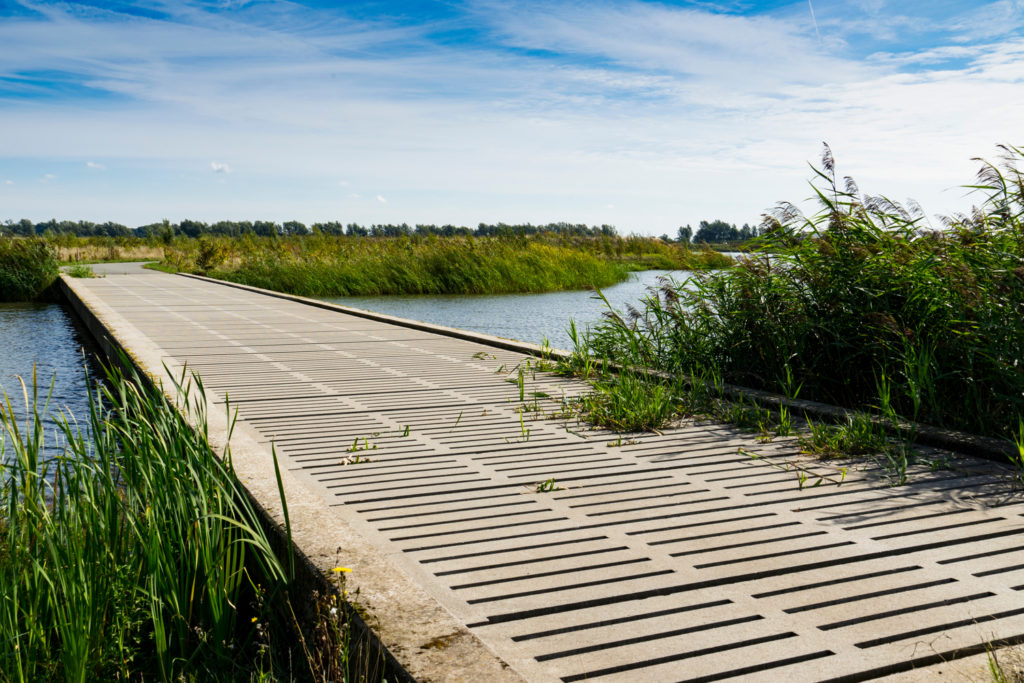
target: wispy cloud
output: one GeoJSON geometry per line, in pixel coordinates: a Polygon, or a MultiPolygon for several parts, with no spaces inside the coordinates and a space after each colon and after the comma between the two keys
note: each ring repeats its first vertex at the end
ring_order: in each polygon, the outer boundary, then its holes
{"type": "MultiPolygon", "coordinates": [[[[484,220],[609,222],[607,197],[614,196],[619,229],[659,233],[712,216],[748,223],[777,200],[805,196],[806,162],[827,139],[843,165],[867,190],[919,197],[927,210],[946,211],[950,196],[937,191],[971,179],[971,158],[1017,136],[1024,103],[1024,44],[1018,36],[1020,2],[959,3],[944,16],[881,0],[815,0],[765,12],[720,12],[705,4],[684,8],[637,0],[509,3],[481,0],[448,6],[450,18],[407,20],[360,11],[314,10],[279,0],[219,11],[198,3],[160,5],[163,19],[43,2],[33,17],[4,17],[0,24],[0,128],[6,132],[0,172],[16,177],[25,159],[72,180],[85,157],[129,163],[137,172],[105,198],[89,183],[61,182],[62,214],[109,210],[104,219],[149,223],[164,214],[269,215],[306,220],[373,218],[374,201],[347,202],[349,181],[325,182],[359,169],[358,187],[401,188],[406,221],[475,223],[484,220]],[[185,181],[207,163],[212,173],[225,177],[233,167],[244,169],[208,198],[185,181]],[[1001,20],[1010,32],[992,32],[1001,20]]],[[[5,209],[46,218],[55,199],[41,187],[5,209]]]]}
{"type": "Polygon", "coordinates": [[[106,170],[106,166],[100,163],[95,162],[91,161],[86,162],[86,166],[91,169],[98,170],[106,170]]]}
{"type": "Polygon", "coordinates": [[[383,204],[387,203],[387,199],[386,199],[382,196],[378,194],[376,197],[377,202],[383,204]]]}

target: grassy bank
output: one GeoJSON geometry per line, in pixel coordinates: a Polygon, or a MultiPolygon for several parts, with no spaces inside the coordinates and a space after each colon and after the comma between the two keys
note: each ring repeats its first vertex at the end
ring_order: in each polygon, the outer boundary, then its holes
{"type": "Polygon", "coordinates": [[[309,657],[289,603],[290,568],[275,555],[229,462],[217,459],[206,440],[201,389],[183,387],[190,410],[199,417],[200,428],[195,430],[155,392],[146,390],[114,373],[91,403],[88,441],[66,423],[61,447],[49,441],[41,417],[46,401],[32,390],[24,398],[31,414],[26,423],[17,420],[9,398],[0,414],[2,453],[0,468],[4,506],[0,514],[0,681],[174,680],[293,680],[336,668],[343,626],[336,617],[317,627],[326,641],[309,657]]]}
{"type": "Polygon", "coordinates": [[[581,342],[581,354],[682,374],[712,375],[727,382],[997,437],[1021,439],[1024,414],[1024,180],[1018,167],[1022,152],[1011,148],[999,165],[986,164],[979,175],[980,206],[970,215],[953,217],[938,230],[928,227],[923,216],[883,199],[861,195],[852,181],[837,182],[832,157],[827,151],[815,186],[820,210],[808,218],[789,205],[781,205],[769,219],[771,230],[763,245],[772,254],[753,254],[731,270],[703,274],[689,290],[667,283],[630,316],[611,315],[581,342]]]}
{"type": "Polygon", "coordinates": [[[58,263],[55,251],[44,240],[4,237],[0,237],[0,301],[27,301],[40,298],[58,277],[58,263]]]}
{"type": "Polygon", "coordinates": [[[217,278],[305,296],[330,296],[400,294],[481,294],[555,291],[609,286],[625,279],[630,271],[654,268],[675,269],[698,269],[727,266],[732,261],[713,252],[691,250],[645,238],[540,236],[483,238],[465,237],[405,237],[387,238],[320,236],[285,238],[202,238],[195,240],[176,240],[167,250],[162,265],[170,269],[205,273],[217,278]]]}

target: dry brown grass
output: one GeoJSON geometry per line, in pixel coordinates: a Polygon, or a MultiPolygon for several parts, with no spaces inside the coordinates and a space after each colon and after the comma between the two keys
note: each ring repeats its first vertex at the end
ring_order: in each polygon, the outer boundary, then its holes
{"type": "Polygon", "coordinates": [[[65,247],[57,247],[58,256],[61,262],[80,262],[78,263],[119,261],[158,260],[163,258],[163,249],[155,246],[140,245],[130,247],[115,245],[102,245],[86,244],[81,246],[65,247]]]}

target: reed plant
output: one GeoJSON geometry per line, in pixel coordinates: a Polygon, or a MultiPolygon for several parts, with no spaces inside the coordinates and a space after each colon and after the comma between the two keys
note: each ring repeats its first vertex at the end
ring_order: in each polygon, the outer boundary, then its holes
{"type": "Polygon", "coordinates": [[[154,390],[114,370],[91,398],[86,439],[67,415],[61,422],[61,439],[45,433],[43,418],[49,399],[39,395],[35,379],[23,393],[29,417],[23,424],[6,394],[0,416],[0,489],[4,502],[0,518],[0,681],[183,680],[264,680],[304,673],[288,596],[290,566],[275,555],[257,513],[233,471],[229,452],[223,461],[210,449],[205,426],[205,398],[199,378],[180,379],[181,411],[192,414],[198,427],[194,428],[154,390]]]}
{"type": "Polygon", "coordinates": [[[770,231],[763,239],[761,251],[741,260],[735,269],[698,274],[685,288],[667,279],[638,306],[622,314],[611,312],[590,331],[583,353],[617,363],[683,374],[698,368],[711,369],[726,382],[785,394],[787,386],[799,386],[803,398],[989,435],[1012,438],[1024,409],[1024,177],[1019,167],[1022,151],[1007,146],[999,164],[984,163],[974,190],[982,194],[981,205],[969,214],[944,219],[941,229],[930,229],[918,207],[908,209],[886,199],[862,195],[852,179],[837,180],[833,159],[827,147],[814,187],[820,211],[807,217],[790,204],[782,204],[765,219],[770,231]]]}
{"type": "Polygon", "coordinates": [[[0,237],[0,301],[26,301],[40,298],[58,277],[58,264],[55,252],[44,240],[29,238],[0,237]]]}

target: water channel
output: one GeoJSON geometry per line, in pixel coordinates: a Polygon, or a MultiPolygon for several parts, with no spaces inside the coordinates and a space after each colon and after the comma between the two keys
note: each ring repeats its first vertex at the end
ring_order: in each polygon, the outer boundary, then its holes
{"type": "MultiPolygon", "coordinates": [[[[545,338],[554,348],[571,349],[572,345],[567,330],[571,318],[580,329],[599,321],[607,307],[594,291],[567,291],[536,294],[476,295],[438,295],[347,297],[324,299],[329,302],[431,323],[541,344],[545,338]]],[[[658,287],[661,278],[668,277],[682,284],[693,274],[688,271],[668,271],[652,270],[635,273],[626,281],[605,289],[603,293],[612,307],[620,312],[628,304],[636,305],[647,294],[649,287],[658,287]]]]}
{"type": "Polygon", "coordinates": [[[90,381],[86,375],[97,378],[101,371],[89,346],[88,334],[76,326],[69,310],[56,303],[0,303],[0,387],[9,399],[23,430],[26,408],[22,384],[24,379],[30,403],[32,399],[32,375],[35,368],[40,410],[50,392],[46,421],[46,440],[49,445],[61,440],[55,422],[63,411],[69,418],[75,418],[84,431],[88,421],[88,394],[90,381]]]}

